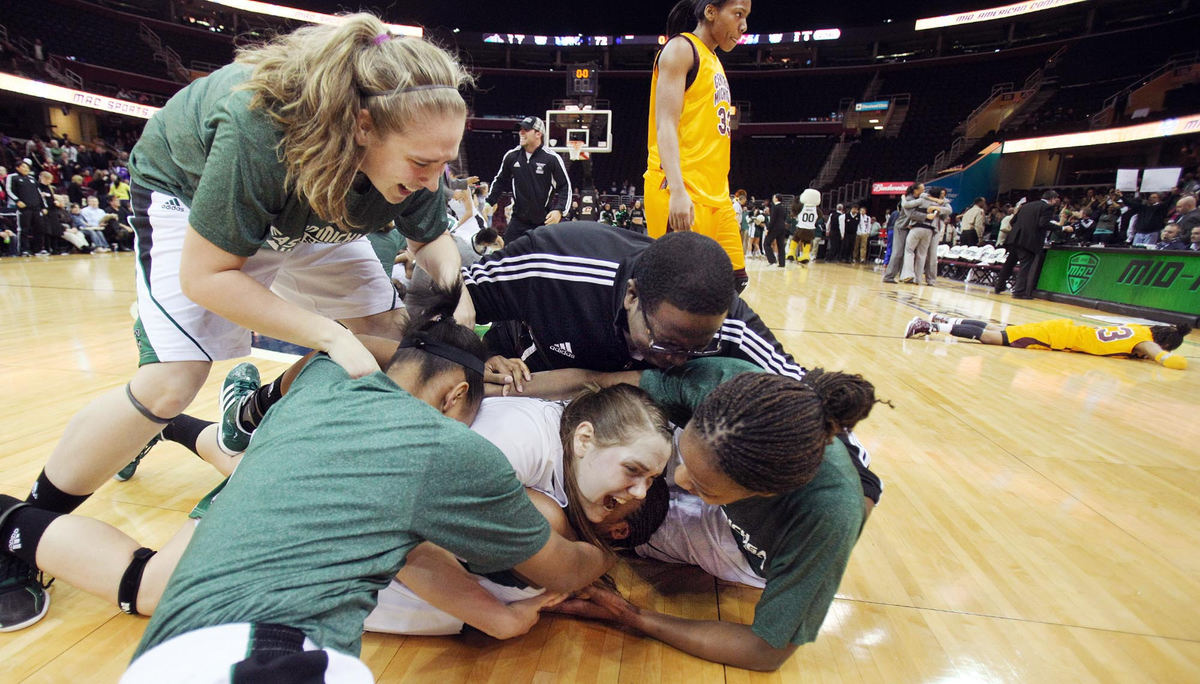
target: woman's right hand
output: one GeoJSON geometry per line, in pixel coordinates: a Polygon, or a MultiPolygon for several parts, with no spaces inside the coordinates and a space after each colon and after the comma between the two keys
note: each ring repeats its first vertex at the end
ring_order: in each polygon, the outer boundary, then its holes
{"type": "Polygon", "coordinates": [[[349,374],[351,378],[359,378],[380,370],[379,366],[374,357],[350,330],[344,328],[341,334],[337,335],[329,346],[324,351],[349,374]]]}
{"type": "Polygon", "coordinates": [[[693,203],[688,193],[681,188],[677,191],[671,191],[669,196],[668,213],[668,227],[670,231],[675,232],[691,231],[694,221],[694,208],[693,203]]]}

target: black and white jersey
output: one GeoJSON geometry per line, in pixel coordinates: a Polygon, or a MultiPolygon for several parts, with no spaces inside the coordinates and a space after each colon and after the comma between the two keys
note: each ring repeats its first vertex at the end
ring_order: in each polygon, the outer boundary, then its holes
{"type": "MultiPolygon", "coordinates": [[[[623,301],[634,264],[653,239],[631,231],[616,231],[597,222],[572,222],[532,230],[521,239],[463,269],[464,281],[476,307],[477,322],[522,321],[532,335],[535,351],[525,359],[532,370],[579,368],[605,372],[645,369],[653,366],[632,357],[625,335],[628,328],[623,301]]],[[[800,379],[805,372],[782,347],[755,312],[731,290],[731,310],[716,335],[721,341],[720,355],[743,359],[774,373],[800,379]]]]}
{"type": "Polygon", "coordinates": [[[491,184],[487,204],[495,205],[502,192],[511,192],[514,204],[513,218],[533,226],[544,225],[547,212],[558,210],[565,216],[568,212],[572,194],[571,186],[565,165],[560,155],[540,147],[529,155],[519,146],[508,151],[503,158],[499,169],[491,184]]]}

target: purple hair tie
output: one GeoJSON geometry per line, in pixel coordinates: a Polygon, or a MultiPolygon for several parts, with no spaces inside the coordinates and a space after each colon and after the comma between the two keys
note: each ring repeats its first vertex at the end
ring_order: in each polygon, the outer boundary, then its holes
{"type": "Polygon", "coordinates": [[[373,40],[374,44],[377,46],[391,39],[390,33],[384,33],[377,35],[373,40]]]}

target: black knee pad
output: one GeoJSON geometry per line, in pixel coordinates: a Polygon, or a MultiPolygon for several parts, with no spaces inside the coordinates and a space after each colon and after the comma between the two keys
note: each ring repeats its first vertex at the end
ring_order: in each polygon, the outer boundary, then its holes
{"type": "Polygon", "coordinates": [[[143,547],[136,550],[130,563],[122,577],[118,589],[118,607],[124,612],[131,615],[139,615],[137,608],[137,598],[146,564],[155,555],[156,551],[143,547]]]}

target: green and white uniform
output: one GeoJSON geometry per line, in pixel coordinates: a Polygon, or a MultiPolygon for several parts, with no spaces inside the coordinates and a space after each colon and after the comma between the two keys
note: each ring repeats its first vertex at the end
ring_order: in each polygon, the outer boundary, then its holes
{"type": "Polygon", "coordinates": [[[549,525],[530,502],[504,456],[487,441],[404,391],[382,372],[353,380],[327,356],[319,355],[303,369],[284,398],[267,413],[241,463],[199,525],[179,563],[136,651],[137,657],[175,636],[218,624],[275,623],[299,629],[317,645],[353,655],[359,652],[364,619],[413,546],[428,539],[486,573],[511,568],[532,557],[549,540],[549,525]]]}
{"type": "MultiPolygon", "coordinates": [[[[831,604],[863,524],[863,492],[856,469],[842,443],[836,439],[825,451],[824,460],[812,482],[798,489],[771,497],[751,497],[722,507],[729,524],[729,530],[751,570],[765,580],[765,588],[755,610],[753,632],[775,648],[814,641],[831,604]]],[[[685,424],[705,397],[721,383],[743,372],[764,372],[758,366],[736,359],[716,357],[695,360],[670,371],[643,371],[640,384],[679,426],[685,424]]]]}
{"type": "Polygon", "coordinates": [[[195,81],[178,93],[150,119],[130,158],[134,212],[131,222],[137,234],[139,311],[139,340],[143,362],[223,359],[244,355],[249,349],[249,331],[195,305],[180,292],[178,278],[183,238],[188,225],[215,246],[231,254],[249,258],[241,270],[290,301],[333,319],[371,315],[398,306],[387,277],[380,271],[362,234],[388,229],[393,222],[405,238],[419,242],[432,241],[450,226],[444,210],[444,191],[418,190],[399,204],[391,204],[361,175],[346,199],[354,228],[335,226],[317,216],[308,203],[287,185],[286,169],[279,156],[283,130],[263,108],[251,108],[252,92],[240,88],[250,76],[251,67],[234,63],[195,81]]]}

